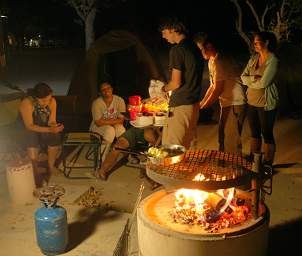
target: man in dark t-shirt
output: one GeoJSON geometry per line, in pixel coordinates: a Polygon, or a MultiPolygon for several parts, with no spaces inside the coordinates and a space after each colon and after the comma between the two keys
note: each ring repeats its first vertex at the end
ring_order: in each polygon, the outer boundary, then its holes
{"type": "Polygon", "coordinates": [[[163,130],[163,144],[177,144],[185,146],[188,150],[196,132],[196,128],[199,116],[199,102],[201,98],[201,91],[202,71],[203,65],[200,51],[194,42],[186,37],[186,28],[177,18],[169,18],[162,21],[159,27],[163,38],[172,44],[176,44],[170,49],[169,58],[170,81],[162,88],[164,92],[172,91],[169,103],[170,111],[172,113],[167,120],[167,124],[163,130]]]}

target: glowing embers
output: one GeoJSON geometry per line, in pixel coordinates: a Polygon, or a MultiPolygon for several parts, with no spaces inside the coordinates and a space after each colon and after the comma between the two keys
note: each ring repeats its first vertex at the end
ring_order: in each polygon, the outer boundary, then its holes
{"type": "Polygon", "coordinates": [[[208,232],[217,232],[221,229],[228,228],[238,225],[252,218],[252,203],[250,199],[237,196],[233,187],[228,189],[221,189],[210,193],[200,190],[184,189],[180,189],[175,192],[175,207],[171,212],[172,217],[175,222],[181,224],[198,225],[208,232]]]}
{"type": "Polygon", "coordinates": [[[205,175],[201,173],[199,173],[191,180],[196,181],[209,181],[210,179],[205,177],[205,175]]]}

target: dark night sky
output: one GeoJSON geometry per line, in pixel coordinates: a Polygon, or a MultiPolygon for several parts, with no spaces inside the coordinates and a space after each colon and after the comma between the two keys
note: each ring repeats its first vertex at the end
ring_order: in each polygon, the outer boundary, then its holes
{"type": "Polygon", "coordinates": [[[199,2],[195,0],[180,1],[162,0],[161,1],[157,0],[149,1],[129,0],[117,8],[111,10],[107,10],[105,14],[100,12],[96,25],[103,24],[112,19],[112,24],[119,25],[116,23],[120,22],[120,25],[131,23],[128,25],[134,25],[141,31],[156,31],[157,27],[158,19],[163,16],[172,15],[176,15],[186,22],[191,31],[196,31],[213,28],[214,29],[222,28],[229,31],[234,30],[233,16],[236,15],[235,10],[229,0],[213,0],[205,2],[206,1],[199,2]],[[203,7],[198,7],[199,4],[203,7]],[[101,20],[103,22],[97,22],[101,20]]]}
{"type": "Polygon", "coordinates": [[[243,40],[237,35],[235,27],[235,19],[237,15],[236,11],[232,3],[228,0],[212,0],[199,2],[195,0],[178,1],[166,0],[155,0],[151,1],[141,0],[129,0],[115,8],[99,13],[96,19],[95,26],[96,35],[98,36],[111,29],[112,28],[124,28],[138,33],[149,41],[153,41],[157,38],[160,39],[161,37],[157,30],[159,19],[164,16],[174,15],[180,17],[187,25],[191,34],[200,31],[204,31],[213,30],[222,35],[222,38],[236,40],[241,45],[243,40]]]}
{"type": "MultiPolygon", "coordinates": [[[[204,1],[188,0],[184,1],[180,0],[154,0],[150,1],[142,0],[126,0],[114,7],[104,10],[100,10],[97,14],[95,22],[95,30],[96,38],[100,36],[111,29],[127,29],[137,33],[146,38],[151,38],[158,35],[157,26],[160,17],[171,15],[179,16],[187,25],[192,34],[198,31],[216,30],[228,37],[236,33],[234,20],[237,14],[233,5],[229,0],[214,0],[204,1]]],[[[29,24],[38,28],[43,28],[44,33],[57,34],[60,36],[69,37],[76,41],[84,39],[83,29],[73,21],[80,20],[73,9],[65,5],[63,0],[0,0],[1,5],[8,5],[11,9],[11,14],[9,18],[7,27],[13,30],[20,29],[20,23],[24,26],[29,24]]]]}

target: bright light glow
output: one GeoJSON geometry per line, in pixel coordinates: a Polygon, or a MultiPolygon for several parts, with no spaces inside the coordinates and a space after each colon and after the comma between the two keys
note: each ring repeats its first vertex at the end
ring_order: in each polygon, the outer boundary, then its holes
{"type": "Polygon", "coordinates": [[[205,180],[205,178],[204,174],[199,173],[194,177],[193,181],[201,181],[205,180]]]}
{"type": "Polygon", "coordinates": [[[198,212],[202,212],[203,208],[203,204],[206,199],[207,199],[209,194],[206,192],[201,190],[193,189],[180,189],[175,192],[176,202],[175,200],[176,207],[181,207],[185,209],[188,208],[195,207],[197,211],[198,212]]]}

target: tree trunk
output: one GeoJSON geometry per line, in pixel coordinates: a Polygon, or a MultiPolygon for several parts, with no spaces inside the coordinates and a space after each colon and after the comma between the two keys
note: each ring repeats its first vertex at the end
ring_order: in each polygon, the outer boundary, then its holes
{"type": "Polygon", "coordinates": [[[94,41],[95,40],[94,27],[94,22],[96,14],[96,8],[93,8],[88,15],[84,22],[85,30],[85,47],[87,51],[91,45],[94,41]]]}
{"type": "Polygon", "coordinates": [[[4,37],[2,21],[2,18],[0,18],[0,68],[6,66],[6,57],[5,52],[4,37]]]}

